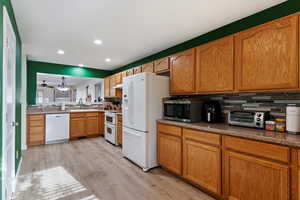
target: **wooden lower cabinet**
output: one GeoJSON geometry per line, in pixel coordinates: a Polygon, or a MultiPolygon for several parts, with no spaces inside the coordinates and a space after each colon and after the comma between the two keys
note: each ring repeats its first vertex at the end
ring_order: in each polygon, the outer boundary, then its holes
{"type": "MultiPolygon", "coordinates": [[[[212,192],[216,194],[221,195],[221,149],[217,146],[210,145],[201,141],[202,138],[197,138],[198,134],[195,130],[194,133],[196,137],[189,135],[189,132],[185,132],[185,128],[183,131],[183,177],[202,187],[207,189],[212,192]]],[[[219,136],[211,134],[211,138],[212,137],[219,136]]],[[[210,138],[210,135],[207,135],[206,138],[210,138]]],[[[211,133],[203,133],[205,134],[209,134],[211,133]]]]}
{"type": "Polygon", "coordinates": [[[39,115],[28,115],[27,118],[27,145],[30,146],[42,145],[45,144],[45,115],[41,114],[39,115]]]}
{"type": "Polygon", "coordinates": [[[117,145],[121,145],[122,147],[123,133],[123,129],[122,125],[123,125],[122,119],[122,115],[117,115],[117,145]]]}
{"type": "Polygon", "coordinates": [[[99,127],[99,115],[102,117],[103,121],[103,130],[104,128],[104,116],[100,114],[97,113],[99,112],[94,112],[92,113],[71,113],[70,116],[70,137],[71,139],[75,139],[79,137],[90,136],[96,136],[101,134],[101,130],[99,127]]]}
{"type": "Polygon", "coordinates": [[[158,138],[158,147],[159,151],[158,156],[158,161],[160,165],[169,170],[179,175],[182,175],[182,139],[179,137],[166,134],[162,133],[159,133],[158,138]]]}
{"type": "Polygon", "coordinates": [[[72,118],[71,116],[70,123],[70,138],[72,139],[74,138],[86,136],[85,127],[85,117],[72,118]]]}
{"type": "Polygon", "coordinates": [[[290,191],[289,180],[290,174],[289,170],[289,166],[275,162],[269,161],[251,156],[241,154],[236,152],[226,151],[225,154],[225,197],[230,200],[252,200],[256,199],[263,200],[289,200],[289,189],[290,191]]]}
{"type": "Polygon", "coordinates": [[[105,126],[104,122],[105,124],[104,119],[104,112],[99,112],[98,114],[98,118],[99,122],[98,120],[99,128],[99,135],[104,135],[104,131],[105,129],[104,126],[105,126]]]}

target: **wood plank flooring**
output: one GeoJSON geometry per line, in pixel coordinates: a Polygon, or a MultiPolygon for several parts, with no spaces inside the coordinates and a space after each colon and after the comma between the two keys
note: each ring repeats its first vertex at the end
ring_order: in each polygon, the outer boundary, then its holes
{"type": "Polygon", "coordinates": [[[102,138],[84,139],[63,144],[57,144],[31,148],[23,153],[23,161],[18,179],[17,189],[13,199],[18,200],[114,200],[213,200],[213,198],[205,194],[198,189],[186,183],[178,178],[159,168],[154,169],[146,173],[123,157],[120,149],[108,143],[102,138]]]}

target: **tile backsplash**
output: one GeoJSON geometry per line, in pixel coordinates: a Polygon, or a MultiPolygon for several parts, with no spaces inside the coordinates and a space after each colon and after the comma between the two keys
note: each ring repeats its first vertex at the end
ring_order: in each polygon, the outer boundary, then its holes
{"type": "Polygon", "coordinates": [[[284,117],[286,113],[286,106],[290,104],[294,104],[295,105],[300,106],[300,92],[283,92],[279,93],[248,93],[226,94],[200,95],[198,97],[209,100],[216,100],[221,102],[223,110],[225,114],[233,110],[239,110],[270,111],[271,116],[277,117],[278,116],[284,117]]]}

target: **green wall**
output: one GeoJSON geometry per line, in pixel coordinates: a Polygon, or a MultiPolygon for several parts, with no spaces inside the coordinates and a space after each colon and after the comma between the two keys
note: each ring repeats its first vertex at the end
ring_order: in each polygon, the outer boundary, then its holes
{"type": "Polygon", "coordinates": [[[51,74],[68,75],[73,76],[84,77],[103,78],[111,74],[111,71],[101,70],[89,68],[73,66],[66,65],[56,64],[41,62],[32,61],[28,61],[27,64],[27,103],[30,105],[34,105],[36,102],[36,93],[37,77],[37,73],[47,73],[51,74]]]}
{"type": "Polygon", "coordinates": [[[223,37],[236,33],[254,26],[259,25],[278,18],[300,11],[300,0],[288,0],[288,1],[250,16],[232,23],[224,26],[218,29],[212,31],[200,36],[167,49],[157,53],[124,66],[117,69],[112,72],[115,73],[135,67],[157,59],[177,53],[200,45],[223,37]]]}
{"type": "MultiPolygon", "coordinates": [[[[0,63],[3,63],[3,39],[2,41],[3,35],[3,6],[5,6],[6,7],[8,12],[16,35],[17,43],[16,54],[17,52],[16,65],[16,120],[19,124],[20,125],[16,127],[16,146],[15,144],[16,151],[16,155],[15,168],[17,169],[18,166],[21,158],[21,54],[22,44],[20,36],[18,30],[14,14],[10,0],[0,0],[0,63]],[[16,156],[19,155],[19,157],[16,156]]],[[[0,166],[2,169],[3,163],[2,141],[3,137],[2,128],[0,130],[0,140],[1,166],[0,166]]],[[[0,81],[0,96],[2,97],[3,95],[3,88],[2,81],[0,81]]],[[[1,97],[0,100],[0,112],[1,114],[3,110],[2,103],[2,99],[1,97]]],[[[1,64],[0,73],[1,78],[3,74],[3,65],[1,64]]],[[[0,126],[1,128],[3,126],[2,121],[2,113],[0,116],[0,126]]],[[[0,177],[1,185],[2,186],[2,183],[2,170],[0,173],[1,179],[0,177]]],[[[2,187],[0,186],[1,192],[1,197],[0,197],[2,200],[2,187]]]]}

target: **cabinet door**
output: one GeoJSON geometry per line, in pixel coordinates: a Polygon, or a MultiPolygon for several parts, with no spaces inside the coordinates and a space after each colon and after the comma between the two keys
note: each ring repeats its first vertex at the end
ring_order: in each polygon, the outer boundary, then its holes
{"type": "Polygon", "coordinates": [[[104,95],[105,97],[109,97],[110,95],[110,78],[108,77],[107,76],[104,80],[104,95]]]}
{"type": "Polygon", "coordinates": [[[134,74],[134,70],[132,69],[128,69],[126,72],[126,76],[130,76],[134,74]]]}
{"type": "Polygon", "coordinates": [[[139,66],[140,67],[136,67],[132,70],[135,71],[132,73],[137,74],[142,72],[142,68],[139,66]]]}
{"type": "Polygon", "coordinates": [[[70,123],[70,137],[73,138],[84,136],[86,136],[85,125],[85,117],[81,117],[79,118],[71,118],[70,123]]]}
{"type": "Polygon", "coordinates": [[[162,133],[158,133],[158,161],[160,165],[169,170],[179,175],[183,174],[182,173],[182,139],[179,137],[166,134],[162,133]]]}
{"type": "Polygon", "coordinates": [[[28,115],[27,120],[28,118],[27,127],[27,145],[30,146],[40,145],[45,144],[45,115],[28,115]]]}
{"type": "Polygon", "coordinates": [[[159,59],[154,61],[154,71],[155,73],[159,73],[168,72],[170,70],[170,66],[169,57],[164,57],[166,58],[159,59]]]}
{"type": "Polygon", "coordinates": [[[289,200],[289,167],[284,165],[245,155],[228,151],[225,151],[225,193],[226,197],[230,200],[252,200],[256,199],[263,200],[289,200]]]}
{"type": "Polygon", "coordinates": [[[217,194],[221,195],[221,152],[220,148],[202,143],[191,138],[183,136],[183,176],[188,179],[197,184],[217,194]]]}
{"type": "Polygon", "coordinates": [[[118,73],[114,75],[115,77],[115,84],[118,85],[116,84],[121,84],[122,82],[122,73],[118,73]]]}
{"type": "Polygon", "coordinates": [[[116,79],[115,75],[111,76],[110,77],[110,83],[109,81],[110,89],[110,95],[111,97],[115,97],[116,95],[116,89],[114,88],[116,84],[116,79]]]}
{"type": "MultiPolygon", "coordinates": [[[[126,77],[127,77],[127,71],[123,71],[122,73],[121,71],[122,77],[122,79],[126,77]]],[[[123,83],[123,80],[122,81],[123,83]]]]}
{"type": "Polygon", "coordinates": [[[298,62],[298,29],[297,31],[298,23],[298,19],[296,15],[291,17],[288,17],[259,26],[237,34],[235,41],[235,48],[236,52],[235,57],[235,61],[237,69],[237,79],[238,89],[246,91],[257,90],[284,89],[290,89],[297,88],[299,83],[298,62]]]}
{"type": "Polygon", "coordinates": [[[191,49],[174,55],[171,57],[170,66],[171,70],[170,79],[170,92],[175,95],[178,94],[191,94],[195,92],[195,49],[191,49]]]}
{"type": "Polygon", "coordinates": [[[86,135],[95,135],[99,134],[99,128],[98,124],[99,124],[98,116],[94,116],[92,117],[86,117],[86,135]]]}
{"type": "Polygon", "coordinates": [[[98,124],[99,128],[99,133],[100,135],[104,135],[104,112],[99,112],[98,118],[99,122],[98,124]]]}
{"type": "Polygon", "coordinates": [[[219,92],[234,91],[234,46],[233,35],[198,47],[196,50],[196,87],[197,93],[214,92],[219,92]]]}
{"type": "Polygon", "coordinates": [[[152,72],[153,74],[154,70],[154,62],[149,62],[151,63],[144,64],[142,67],[142,72],[152,72]]]}

